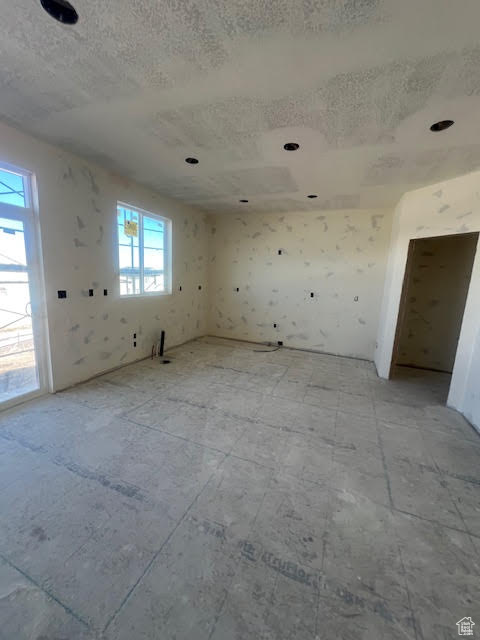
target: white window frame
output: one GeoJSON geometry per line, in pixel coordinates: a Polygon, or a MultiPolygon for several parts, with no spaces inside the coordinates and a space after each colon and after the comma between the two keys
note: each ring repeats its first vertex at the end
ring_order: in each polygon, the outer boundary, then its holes
{"type": "Polygon", "coordinates": [[[117,286],[118,294],[122,299],[144,297],[167,296],[172,294],[172,221],[168,218],[122,201],[117,201],[117,206],[115,211],[116,243],[117,277],[117,286]],[[139,217],[138,231],[139,249],[139,268],[140,292],[128,294],[122,294],[120,290],[120,269],[119,250],[120,240],[118,226],[118,207],[122,207],[135,212],[139,217]],[[150,218],[155,219],[163,223],[164,227],[164,279],[165,287],[164,291],[144,291],[144,243],[143,216],[150,218]]]}
{"type": "Polygon", "coordinates": [[[38,202],[35,175],[30,171],[6,162],[0,156],[0,169],[23,176],[25,207],[0,202],[0,216],[17,220],[23,223],[25,245],[27,257],[32,321],[33,338],[37,367],[39,388],[33,391],[23,394],[1,403],[0,410],[6,409],[43,394],[52,389],[52,376],[50,358],[44,276],[38,210],[38,202]]]}

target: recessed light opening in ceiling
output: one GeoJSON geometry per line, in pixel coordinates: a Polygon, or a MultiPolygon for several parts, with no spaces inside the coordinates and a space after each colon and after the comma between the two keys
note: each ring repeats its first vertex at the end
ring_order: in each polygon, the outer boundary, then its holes
{"type": "Polygon", "coordinates": [[[297,143],[287,143],[284,145],[284,149],[288,151],[294,151],[298,149],[300,145],[297,143]]]}
{"type": "Polygon", "coordinates": [[[431,125],[430,130],[434,132],[437,132],[445,130],[449,128],[454,124],[454,120],[442,120],[431,125]]]}
{"type": "Polygon", "coordinates": [[[319,197],[315,194],[311,194],[307,196],[308,198],[313,199],[319,197]]]}
{"type": "Polygon", "coordinates": [[[246,199],[240,199],[239,202],[242,203],[247,203],[250,202],[246,199]]]}
{"type": "Polygon", "coordinates": [[[188,156],[185,160],[186,163],[191,164],[198,164],[199,162],[197,158],[189,157],[188,156]]]}
{"type": "Polygon", "coordinates": [[[78,19],[78,15],[74,7],[70,3],[65,0],[40,0],[42,6],[48,14],[56,20],[64,24],[72,25],[77,23],[78,19]]]}

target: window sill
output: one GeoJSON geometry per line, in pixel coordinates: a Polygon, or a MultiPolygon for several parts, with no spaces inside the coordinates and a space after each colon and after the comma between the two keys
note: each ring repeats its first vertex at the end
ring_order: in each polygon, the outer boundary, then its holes
{"type": "Polygon", "coordinates": [[[172,295],[172,291],[167,291],[165,292],[153,292],[149,293],[129,294],[119,294],[119,299],[123,300],[124,299],[130,299],[147,298],[164,297],[172,295]]]}

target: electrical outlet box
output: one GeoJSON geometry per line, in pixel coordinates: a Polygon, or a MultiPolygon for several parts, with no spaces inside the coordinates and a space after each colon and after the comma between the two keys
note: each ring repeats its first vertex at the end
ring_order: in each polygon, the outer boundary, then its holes
{"type": "Polygon", "coordinates": [[[58,290],[57,293],[59,299],[66,299],[67,297],[67,291],[65,290],[58,290]]]}
{"type": "Polygon", "coordinates": [[[94,291],[93,289],[89,289],[89,297],[93,297],[94,295],[94,291]]]}

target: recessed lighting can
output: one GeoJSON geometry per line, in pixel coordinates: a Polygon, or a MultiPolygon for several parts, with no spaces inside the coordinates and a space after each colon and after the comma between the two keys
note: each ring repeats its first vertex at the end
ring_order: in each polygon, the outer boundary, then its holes
{"type": "Polygon", "coordinates": [[[192,157],[187,157],[185,160],[186,163],[191,164],[198,164],[199,162],[200,161],[196,158],[192,157]]]}
{"type": "Polygon", "coordinates": [[[313,199],[319,197],[315,194],[311,194],[307,196],[308,198],[313,199]]]}
{"type": "Polygon", "coordinates": [[[56,20],[64,24],[71,25],[76,24],[78,20],[78,14],[74,7],[66,0],[40,0],[42,6],[48,14],[56,20]]]}
{"type": "Polygon", "coordinates": [[[434,132],[437,132],[445,130],[449,128],[454,124],[454,120],[450,120],[446,119],[448,120],[443,120],[435,123],[431,125],[430,130],[434,132]]]}
{"type": "Polygon", "coordinates": [[[291,143],[287,143],[284,145],[284,149],[288,151],[293,151],[298,150],[300,145],[298,143],[290,142],[291,143]]]}

